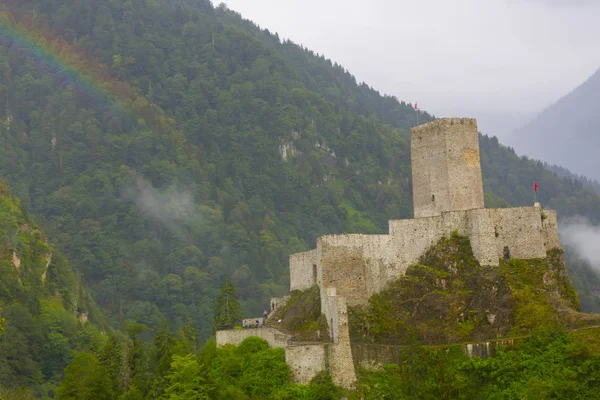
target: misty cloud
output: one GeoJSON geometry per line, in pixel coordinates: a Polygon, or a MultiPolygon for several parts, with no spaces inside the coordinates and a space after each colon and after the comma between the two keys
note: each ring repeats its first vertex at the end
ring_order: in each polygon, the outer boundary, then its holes
{"type": "Polygon", "coordinates": [[[526,0],[534,3],[539,3],[555,7],[586,7],[596,5],[598,4],[597,0],[526,0]]]}
{"type": "Polygon", "coordinates": [[[600,270],[600,226],[596,226],[590,223],[586,218],[580,217],[574,217],[560,222],[560,238],[563,245],[570,247],[575,250],[576,254],[581,258],[590,262],[596,270],[600,270]]]}
{"type": "Polygon", "coordinates": [[[347,68],[355,77],[382,92],[410,102],[417,101],[422,108],[440,117],[474,117],[478,119],[480,131],[490,134],[508,133],[516,127],[510,122],[527,120],[586,80],[600,65],[600,53],[597,49],[600,35],[600,0],[453,0],[396,1],[384,0],[361,1],[357,0],[224,0],[229,7],[265,28],[329,58],[347,68]]]}
{"type": "Polygon", "coordinates": [[[145,218],[157,221],[161,223],[174,234],[185,241],[189,241],[189,228],[196,226],[203,222],[195,204],[192,195],[186,192],[180,192],[176,188],[172,187],[162,191],[154,187],[146,180],[138,176],[130,185],[124,187],[122,190],[123,197],[135,203],[139,211],[145,218]]]}

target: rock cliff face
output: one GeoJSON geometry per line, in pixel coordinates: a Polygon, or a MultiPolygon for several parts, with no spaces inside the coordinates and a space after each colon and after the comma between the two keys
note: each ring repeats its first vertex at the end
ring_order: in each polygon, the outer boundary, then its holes
{"type": "Polygon", "coordinates": [[[350,331],[353,342],[400,344],[415,339],[428,344],[453,343],[482,340],[524,334],[537,327],[550,324],[576,325],[594,322],[598,317],[579,312],[579,302],[567,276],[561,249],[550,250],[546,258],[526,260],[510,259],[501,261],[499,267],[481,266],[473,255],[469,240],[456,234],[441,240],[421,257],[418,263],[408,268],[406,275],[397,280],[390,288],[371,297],[368,306],[350,307],[350,331]]]}

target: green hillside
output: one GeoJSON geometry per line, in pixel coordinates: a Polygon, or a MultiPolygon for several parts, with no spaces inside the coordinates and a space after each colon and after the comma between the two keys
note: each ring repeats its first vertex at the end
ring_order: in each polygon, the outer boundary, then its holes
{"type": "Polygon", "coordinates": [[[99,315],[92,300],[86,292],[78,275],[73,272],[68,262],[47,240],[46,236],[33,221],[20,201],[9,194],[4,183],[0,180],[0,318],[1,322],[0,337],[0,397],[6,394],[3,389],[18,386],[29,386],[39,395],[46,393],[47,389],[62,379],[64,367],[68,366],[75,351],[88,348],[93,341],[99,339],[100,333],[91,324],[99,321],[99,315]]]}
{"type": "MultiPolygon", "coordinates": [[[[42,224],[54,244],[68,257],[113,326],[120,327],[129,319],[157,328],[165,315],[176,329],[190,316],[204,338],[210,334],[214,299],[225,272],[230,275],[240,294],[246,313],[260,313],[271,296],[286,294],[288,287],[287,255],[312,247],[318,235],[341,232],[385,232],[388,219],[412,217],[409,129],[416,121],[413,107],[357,82],[344,68],[257,27],[224,7],[215,8],[207,1],[130,0],[126,1],[90,0],[25,0],[3,2],[0,56],[0,98],[7,101],[0,111],[0,175],[42,224]],[[92,79],[82,79],[77,71],[91,72],[92,79]],[[103,87],[107,95],[92,95],[103,87]],[[31,37],[37,48],[22,40],[31,37]]],[[[513,151],[484,136],[480,139],[487,206],[532,204],[532,180],[540,184],[539,200],[547,207],[557,209],[561,216],[581,214],[597,222],[600,218],[600,197],[580,183],[551,174],[541,164],[517,157],[513,151]]],[[[426,123],[433,117],[423,112],[419,120],[426,123]]]]}

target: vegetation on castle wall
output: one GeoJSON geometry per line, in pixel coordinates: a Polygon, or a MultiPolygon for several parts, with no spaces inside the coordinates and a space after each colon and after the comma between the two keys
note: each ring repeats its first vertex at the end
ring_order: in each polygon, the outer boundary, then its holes
{"type": "Polygon", "coordinates": [[[357,341],[380,343],[402,343],[410,335],[416,335],[419,340],[425,343],[453,343],[526,333],[537,327],[556,324],[569,324],[581,320],[590,323],[597,318],[578,313],[579,307],[576,293],[569,282],[564,265],[561,250],[550,251],[546,259],[528,260],[501,260],[500,267],[480,266],[472,253],[469,240],[454,233],[451,237],[442,239],[421,257],[418,264],[409,267],[405,275],[392,284],[390,288],[375,295],[370,300],[368,306],[351,307],[349,311],[351,337],[357,341]]]}
{"type": "Polygon", "coordinates": [[[277,329],[291,333],[300,338],[307,339],[328,338],[328,327],[324,316],[321,312],[321,304],[319,287],[315,285],[304,291],[296,290],[290,293],[290,300],[270,318],[270,324],[277,329]]]}

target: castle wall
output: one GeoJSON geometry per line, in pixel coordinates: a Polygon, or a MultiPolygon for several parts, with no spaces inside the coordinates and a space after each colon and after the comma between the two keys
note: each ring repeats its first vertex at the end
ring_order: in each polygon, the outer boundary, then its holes
{"type": "Polygon", "coordinates": [[[542,220],[542,231],[544,239],[544,244],[547,252],[552,249],[561,247],[559,235],[558,231],[557,216],[556,211],[552,210],[543,210],[542,212],[544,216],[542,220]]]}
{"type": "Polygon", "coordinates": [[[322,287],[336,286],[338,296],[344,296],[350,305],[359,304],[364,304],[370,296],[380,291],[388,280],[388,270],[397,268],[397,250],[390,235],[370,235],[351,234],[347,235],[331,235],[320,237],[317,244],[320,254],[320,269],[319,281],[322,287]]]}
{"type": "Polygon", "coordinates": [[[286,347],[285,352],[286,363],[289,365],[295,383],[307,385],[312,378],[327,367],[325,345],[321,344],[322,345],[298,345],[286,347]]]}
{"type": "Polygon", "coordinates": [[[545,227],[542,227],[541,210],[536,207],[516,207],[518,208],[480,209],[442,213],[438,216],[408,220],[389,221],[390,233],[393,237],[394,246],[402,250],[398,256],[400,268],[387,278],[389,282],[404,274],[407,267],[418,261],[419,257],[442,237],[451,235],[453,231],[470,238],[474,255],[482,265],[498,265],[500,260],[504,255],[504,247],[508,247],[511,257],[525,259],[546,257],[546,248],[550,248],[560,246],[555,221],[555,213],[543,211],[547,214],[545,227]]]}
{"type": "Polygon", "coordinates": [[[482,265],[498,265],[499,259],[504,258],[504,247],[508,248],[511,258],[528,259],[546,257],[546,250],[544,236],[542,228],[541,210],[537,207],[520,207],[516,208],[484,209],[470,211],[470,230],[469,235],[474,254],[482,265]]]}
{"type": "Polygon", "coordinates": [[[418,218],[439,215],[443,212],[483,208],[484,204],[477,125],[475,119],[462,119],[455,118],[437,120],[411,129],[411,157],[413,184],[413,194],[414,216],[418,218]]]}
{"type": "Polygon", "coordinates": [[[338,386],[345,388],[351,388],[356,381],[356,377],[350,341],[347,306],[346,299],[342,296],[337,295],[335,288],[327,288],[326,307],[323,312],[327,318],[332,334],[333,344],[328,347],[329,372],[331,373],[333,383],[338,386]]]}
{"type": "Polygon", "coordinates": [[[460,235],[468,235],[468,217],[466,211],[446,212],[439,216],[406,220],[397,220],[389,221],[389,228],[390,234],[393,238],[394,244],[398,250],[399,268],[391,272],[386,283],[394,280],[403,275],[408,267],[418,261],[419,257],[423,254],[441,238],[445,236],[450,236],[452,232],[456,230],[460,235]]]}
{"type": "Polygon", "coordinates": [[[264,328],[259,328],[235,330],[224,330],[216,332],[216,339],[217,347],[221,347],[227,345],[238,345],[245,339],[254,336],[259,337],[267,341],[271,347],[276,347],[285,348],[288,343],[288,336],[275,329],[262,327],[264,328]]]}
{"type": "Polygon", "coordinates": [[[289,261],[290,269],[290,291],[299,290],[305,290],[317,283],[317,279],[316,270],[318,263],[317,253],[315,249],[307,252],[298,253],[290,255],[289,261]]]}

